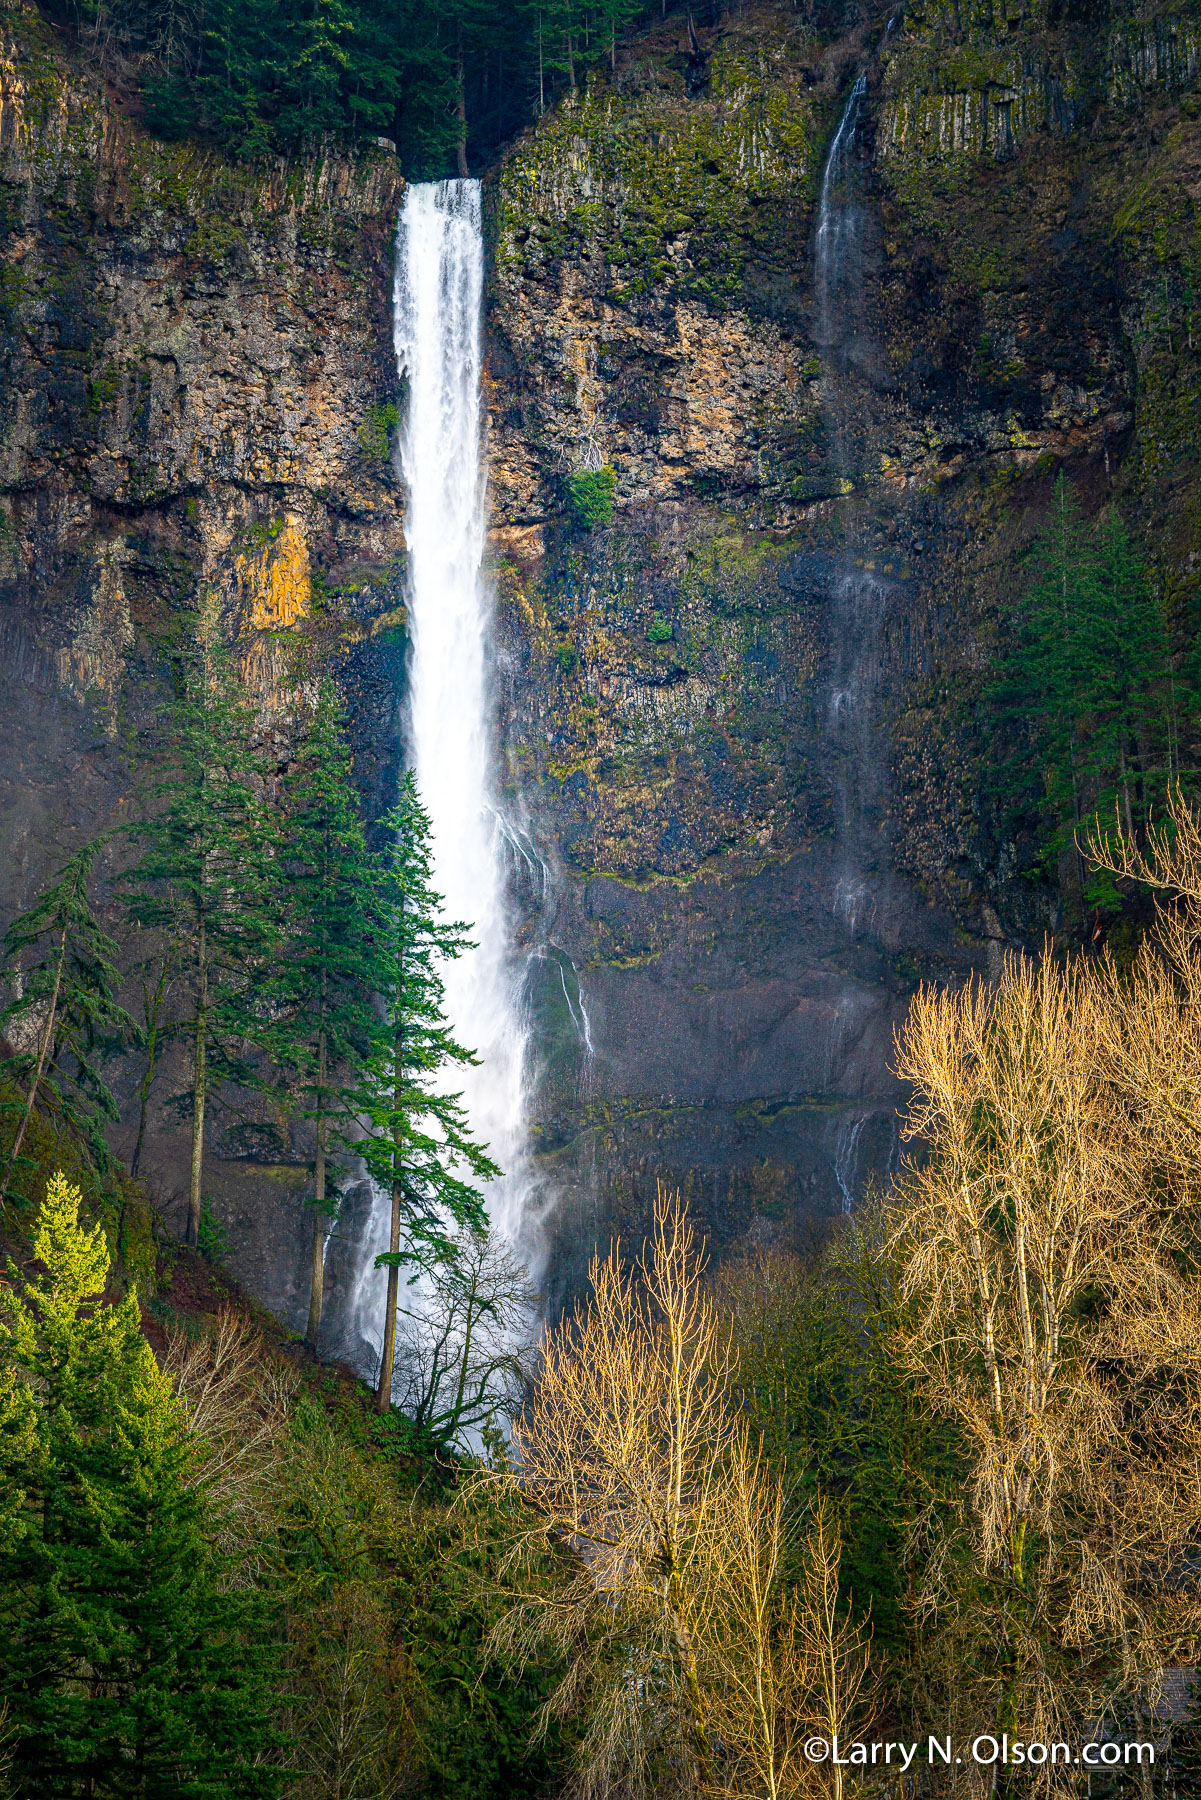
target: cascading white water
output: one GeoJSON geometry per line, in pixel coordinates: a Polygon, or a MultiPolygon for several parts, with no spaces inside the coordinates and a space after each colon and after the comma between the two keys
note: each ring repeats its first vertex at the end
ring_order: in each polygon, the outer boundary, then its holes
{"type": "Polygon", "coordinates": [[[859,120],[867,90],[866,70],[858,76],[843,111],[825,163],[819,196],[815,250],[816,334],[819,344],[829,348],[839,343],[845,331],[845,321],[838,316],[846,301],[844,287],[848,268],[858,248],[860,212],[856,197],[846,191],[850,162],[856,151],[859,120]]]}
{"type": "Polygon", "coordinates": [[[455,1038],[481,1058],[479,1066],[452,1072],[463,1092],[472,1130],[504,1172],[487,1195],[490,1217],[528,1258],[533,1252],[525,1098],[525,1033],[513,961],[505,876],[505,828],[496,797],[489,675],[493,599],[482,567],[487,529],[481,407],[483,251],[480,184],[457,179],[408,187],[398,226],[394,287],[394,340],[399,372],[409,385],[399,456],[407,488],[408,612],[412,649],[409,694],[409,749],[420,795],[432,821],[434,885],[445,901],[446,917],[468,921],[476,948],[444,969],[448,1015],[455,1038]]]}

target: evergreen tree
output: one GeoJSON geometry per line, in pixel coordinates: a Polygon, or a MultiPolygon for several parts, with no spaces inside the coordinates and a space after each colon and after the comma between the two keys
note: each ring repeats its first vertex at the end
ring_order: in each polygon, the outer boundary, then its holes
{"type": "Polygon", "coordinates": [[[400,1267],[406,1264],[415,1269],[453,1257],[452,1227],[485,1229],[486,1216],[476,1183],[494,1178],[500,1171],[471,1136],[460,1096],[446,1092],[439,1079],[448,1066],[474,1064],[478,1058],[452,1038],[443,1013],[444,991],[439,965],[469,949],[465,925],[441,920],[440,899],[431,886],[430,824],[410,772],[402,784],[399,802],[385,823],[391,841],[376,863],[372,984],[379,998],[379,1010],[369,1055],[349,1102],[361,1121],[363,1134],[355,1145],[373,1178],[391,1194],[389,1249],[375,1260],[389,1271],[376,1405],[381,1412],[390,1407],[400,1267]]]}
{"type": "Polygon", "coordinates": [[[97,1167],[104,1170],[112,1160],[103,1133],[104,1121],[117,1119],[117,1107],[101,1070],[104,1051],[137,1031],[118,1001],[117,946],[95,918],[88,888],[97,856],[109,839],[101,836],[79,849],[30,909],[12,922],[0,941],[10,998],[0,1011],[0,1029],[18,1041],[6,1069],[28,1088],[0,1182],[0,1203],[7,1195],[15,1173],[23,1165],[22,1144],[39,1098],[50,1101],[87,1146],[97,1167]]]}
{"type": "Polygon", "coordinates": [[[239,688],[213,603],[205,602],[198,619],[196,641],[182,659],[180,691],[168,712],[164,737],[168,765],[149,788],[153,815],[141,829],[145,851],[130,879],[137,890],[131,908],[139,925],[161,931],[178,952],[178,990],[187,993],[185,1014],[175,1027],[189,1039],[193,1058],[190,1090],[191,1136],[187,1239],[196,1244],[201,1220],[205,1121],[210,1100],[222,1082],[250,1079],[242,1049],[249,1035],[263,1031],[264,1011],[258,981],[279,938],[279,871],[276,820],[262,793],[265,770],[252,748],[253,709],[239,688]]]}
{"type": "Polygon", "coordinates": [[[1089,592],[1094,652],[1087,693],[1091,714],[1087,759],[1099,806],[1109,807],[1112,799],[1119,798],[1127,831],[1133,835],[1136,815],[1145,817],[1148,777],[1156,773],[1167,725],[1162,689],[1169,669],[1169,650],[1163,618],[1147,583],[1144,561],[1132,544],[1119,516],[1111,509],[1100,519],[1092,539],[1089,592]]]}
{"type": "Polygon", "coordinates": [[[1062,473],[1057,481],[1048,523],[1034,545],[1031,580],[1014,641],[987,696],[991,709],[1023,743],[1000,763],[998,786],[1010,806],[1038,808],[1051,827],[1051,843],[1056,853],[1072,844],[1081,908],[1086,902],[1085,876],[1078,841],[1086,820],[1121,803],[1128,831],[1146,813],[1166,736],[1163,691],[1170,670],[1166,634],[1140,559],[1115,513],[1091,526],[1084,518],[1071,486],[1062,473]]]}
{"type": "Polygon", "coordinates": [[[329,681],[323,684],[307,740],[286,791],[282,859],[286,908],[283,940],[268,990],[275,1019],[267,1041],[273,1061],[282,1072],[298,1112],[314,1129],[314,1178],[311,1294],[306,1339],[315,1349],[322,1316],[324,1244],[331,1207],[327,1186],[329,1151],[353,1138],[353,1120],[348,1114],[346,1074],[362,1066],[376,1025],[370,933],[375,866],[368,851],[353,781],[352,762],[335,690],[329,681]]]}
{"type": "Polygon", "coordinates": [[[24,1276],[10,1266],[11,1287],[0,1300],[0,1484],[9,1514],[0,1544],[0,1693],[10,1712],[13,1770],[20,1793],[68,1800],[245,1800],[279,1793],[279,1776],[266,1762],[276,1742],[263,1705],[270,1665],[253,1600],[221,1590],[192,1437],[142,1334],[136,1295],[115,1306],[102,1300],[110,1264],[102,1230],[80,1227],[79,1194],[58,1174],[50,1183],[32,1247],[41,1272],[24,1276]]]}
{"type": "Polygon", "coordinates": [[[95,62],[140,84],[146,122],[152,131],[167,138],[200,133],[245,159],[300,148],[330,137],[388,136],[397,143],[407,175],[434,176],[466,169],[524,127],[565,85],[576,89],[587,68],[606,61],[614,69],[621,30],[651,9],[639,0],[522,0],[500,8],[489,0],[208,0],[203,8],[168,0],[44,0],[52,16],[85,41],[95,62]]]}
{"type": "Polygon", "coordinates": [[[167,1035],[167,1007],[174,984],[176,947],[168,944],[165,953],[148,958],[138,970],[141,993],[142,1023],[139,1034],[145,1054],[145,1065],[138,1090],[138,1122],[134,1145],[130,1160],[130,1176],[137,1177],[146,1134],[150,1095],[158,1070],[164,1039],[167,1035]]]}

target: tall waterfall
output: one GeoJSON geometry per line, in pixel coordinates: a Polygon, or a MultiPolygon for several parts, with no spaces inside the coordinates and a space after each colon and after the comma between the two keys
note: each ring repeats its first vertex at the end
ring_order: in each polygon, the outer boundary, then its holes
{"type": "Polygon", "coordinates": [[[409,385],[399,456],[407,488],[408,612],[412,651],[409,696],[409,750],[422,800],[432,819],[434,885],[444,898],[447,918],[467,921],[476,948],[445,969],[447,1012],[455,1038],[480,1057],[480,1066],[452,1072],[456,1087],[462,1088],[472,1129],[504,1172],[486,1197],[493,1222],[529,1253],[528,1164],[524,1094],[525,1032],[511,952],[504,855],[505,824],[498,805],[491,731],[490,653],[492,594],[482,568],[486,523],[481,398],[483,250],[479,183],[459,179],[408,187],[397,234],[394,288],[394,340],[399,372],[409,385]]]}
{"type": "MultiPolygon", "coordinates": [[[[886,923],[890,909],[891,867],[885,829],[889,753],[881,735],[882,631],[894,584],[879,574],[854,497],[866,463],[879,369],[868,300],[869,216],[864,193],[864,128],[869,78],[865,69],[852,84],[828,152],[820,186],[814,249],[814,332],[825,366],[824,400],[830,476],[843,497],[844,552],[831,564],[827,592],[827,655],[822,709],[826,765],[833,792],[836,833],[828,873],[826,903],[841,932],[849,968],[886,923]]],[[[830,1115],[829,1151],[843,1211],[851,1211],[857,1194],[862,1134],[872,1110],[850,1094],[844,1111],[830,1115]]],[[[838,1026],[861,1011],[866,994],[848,985],[840,1004],[838,1026]]]]}

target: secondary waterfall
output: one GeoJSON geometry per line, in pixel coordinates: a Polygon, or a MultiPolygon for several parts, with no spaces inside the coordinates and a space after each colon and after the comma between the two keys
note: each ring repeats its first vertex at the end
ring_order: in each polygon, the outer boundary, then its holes
{"type": "MultiPolygon", "coordinates": [[[[864,131],[869,82],[864,69],[851,87],[828,152],[820,186],[814,247],[814,335],[825,367],[824,399],[831,489],[842,495],[845,551],[831,563],[827,591],[827,657],[822,707],[826,767],[832,790],[836,833],[828,873],[827,904],[841,932],[851,968],[861,951],[870,958],[872,941],[887,911],[891,872],[885,825],[889,753],[881,735],[882,631],[893,583],[874,572],[876,564],[854,496],[863,476],[878,366],[868,299],[869,215],[865,196],[864,131]]],[[[842,1211],[851,1212],[858,1191],[862,1135],[871,1114],[848,1094],[848,1105],[830,1118],[829,1151],[842,1211]]],[[[840,1003],[831,1050],[841,1058],[844,1023],[860,1015],[866,995],[848,989],[840,1003]]]]}
{"type": "Polygon", "coordinates": [[[855,271],[855,253],[859,247],[861,207],[850,180],[856,148],[859,120],[867,90],[866,71],[857,78],[840,118],[824,167],[819,197],[815,253],[816,337],[821,345],[834,349],[847,339],[846,309],[854,299],[847,286],[847,275],[855,271]]]}

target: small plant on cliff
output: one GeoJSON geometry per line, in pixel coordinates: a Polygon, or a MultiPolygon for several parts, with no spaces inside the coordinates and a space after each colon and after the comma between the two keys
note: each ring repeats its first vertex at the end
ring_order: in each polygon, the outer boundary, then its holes
{"type": "Polygon", "coordinates": [[[210,1199],[206,1196],[202,1200],[201,1215],[197,1235],[197,1248],[202,1258],[211,1265],[219,1266],[228,1254],[228,1235],[224,1227],[214,1213],[210,1199]]]}
{"type": "Polygon", "coordinates": [[[673,629],[670,621],[660,615],[655,615],[647,631],[647,640],[652,644],[661,645],[671,642],[673,637],[673,629]]]}
{"type": "Polygon", "coordinates": [[[566,480],[567,499],[573,523],[579,530],[591,530],[599,525],[607,525],[612,522],[614,497],[616,489],[616,475],[612,468],[606,466],[596,470],[580,470],[569,475],[566,480]]]}
{"type": "Polygon", "coordinates": [[[389,455],[392,432],[399,423],[399,412],[394,403],[389,402],[372,406],[366,414],[358,432],[358,442],[367,457],[376,462],[385,462],[389,455]]]}

